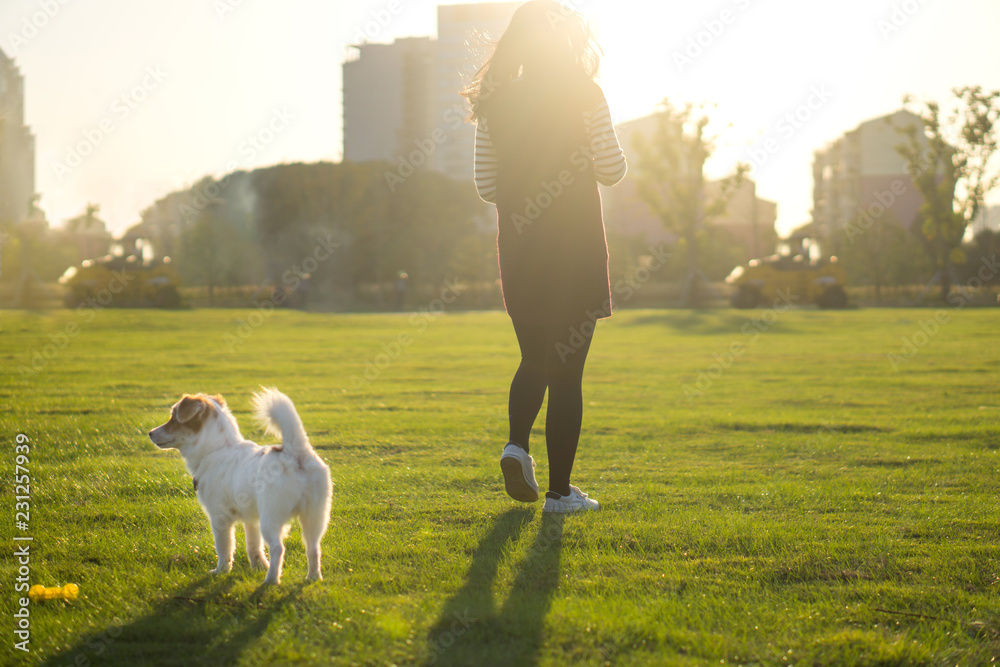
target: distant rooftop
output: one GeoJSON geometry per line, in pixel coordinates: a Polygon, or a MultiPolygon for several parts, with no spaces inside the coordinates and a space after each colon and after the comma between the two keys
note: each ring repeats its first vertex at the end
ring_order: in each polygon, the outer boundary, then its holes
{"type": "Polygon", "coordinates": [[[485,3],[450,5],[438,5],[438,13],[440,18],[453,23],[477,22],[487,20],[509,20],[516,9],[520,6],[521,2],[494,2],[485,3]]]}
{"type": "Polygon", "coordinates": [[[873,123],[890,121],[896,119],[902,119],[904,118],[912,122],[920,122],[920,116],[907,109],[901,109],[894,112],[887,114],[862,122],[858,125],[858,128],[873,123]]]}
{"type": "Polygon", "coordinates": [[[915,124],[919,126],[922,122],[920,116],[907,109],[903,108],[896,111],[860,122],[852,129],[844,131],[838,138],[829,141],[813,152],[817,155],[824,154],[835,148],[844,140],[853,141],[860,141],[861,131],[865,128],[876,127],[880,129],[886,125],[891,125],[897,128],[915,124]]]}

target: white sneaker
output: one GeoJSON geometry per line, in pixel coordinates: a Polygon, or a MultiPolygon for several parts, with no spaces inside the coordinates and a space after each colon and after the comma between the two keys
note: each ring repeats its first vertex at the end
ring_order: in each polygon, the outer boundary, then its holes
{"type": "Polygon", "coordinates": [[[546,496],[543,512],[569,513],[583,511],[601,509],[598,501],[591,499],[577,487],[570,485],[570,495],[556,499],[546,496]]]}
{"type": "Polygon", "coordinates": [[[534,472],[535,463],[532,457],[519,445],[509,442],[504,449],[500,462],[500,466],[505,480],[506,491],[511,498],[523,502],[533,502],[538,500],[539,492],[534,472]]]}

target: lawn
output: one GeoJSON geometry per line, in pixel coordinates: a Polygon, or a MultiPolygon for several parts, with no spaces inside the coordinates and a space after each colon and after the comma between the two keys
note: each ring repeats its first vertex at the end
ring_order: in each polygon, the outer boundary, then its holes
{"type": "MultiPolygon", "coordinates": [[[[517,362],[517,344],[504,314],[390,315],[263,314],[237,310],[0,312],[0,439],[4,443],[2,588],[7,631],[0,662],[49,665],[396,664],[446,665],[987,664],[1000,654],[999,349],[996,310],[894,310],[842,311],[625,311],[599,326],[585,378],[585,422],[574,482],[603,503],[601,512],[555,519],[505,496],[497,462],[505,439],[506,389],[517,362]],[[158,451],[145,436],[183,392],[223,393],[250,439],[269,442],[249,419],[249,394],[260,385],[277,385],[295,401],[315,447],[331,468],[335,483],[330,527],[324,539],[324,581],[305,585],[305,556],[296,526],[289,535],[283,583],[266,589],[239,547],[233,573],[215,577],[213,539],[178,453],[158,451]],[[15,650],[18,564],[13,550],[29,544],[29,584],[79,584],[81,599],[30,604],[30,653],[15,650]],[[17,434],[26,436],[31,516],[26,530],[15,525],[14,484],[17,434]]],[[[532,441],[541,481],[548,477],[541,420],[532,441]]]]}

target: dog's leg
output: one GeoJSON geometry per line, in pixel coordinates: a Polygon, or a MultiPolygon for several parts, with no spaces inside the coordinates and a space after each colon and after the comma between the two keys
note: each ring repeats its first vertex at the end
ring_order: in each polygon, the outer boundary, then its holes
{"type": "Polygon", "coordinates": [[[258,522],[248,522],[244,522],[246,542],[246,549],[250,564],[253,569],[266,569],[270,566],[268,560],[264,554],[262,548],[261,534],[258,522]]]}
{"type": "Polygon", "coordinates": [[[320,561],[321,553],[320,541],[326,529],[325,517],[316,511],[303,513],[300,518],[303,542],[307,553],[308,568],[307,581],[322,580],[320,561]]]}
{"type": "Polygon", "coordinates": [[[211,519],[211,524],[214,536],[218,560],[217,567],[210,572],[217,574],[221,574],[230,571],[232,565],[234,549],[234,538],[235,528],[232,520],[224,517],[215,517],[211,519]]]}
{"type": "Polygon", "coordinates": [[[283,524],[278,520],[274,520],[268,517],[261,517],[260,528],[264,540],[268,546],[270,561],[267,575],[264,584],[279,584],[284,555],[283,536],[283,524]]]}

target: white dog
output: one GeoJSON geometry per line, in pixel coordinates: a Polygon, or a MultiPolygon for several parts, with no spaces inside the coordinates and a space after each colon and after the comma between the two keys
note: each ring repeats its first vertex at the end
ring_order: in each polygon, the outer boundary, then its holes
{"type": "Polygon", "coordinates": [[[320,542],[329,521],[331,485],[329,469],[313,450],[292,401],[276,389],[265,389],[253,397],[254,413],[268,431],[282,439],[282,445],[262,447],[243,438],[234,417],[220,396],[186,395],[173,406],[170,421],[149,432],[150,440],[160,448],[179,450],[193,479],[198,500],[211,523],[218,559],[214,574],[231,570],[234,550],[235,521],[242,521],[245,529],[247,553],[252,567],[269,569],[264,583],[278,584],[284,556],[283,540],[292,517],[299,517],[308,560],[308,581],[321,579],[320,542]],[[270,565],[262,550],[262,536],[268,547],[270,565]]]}

